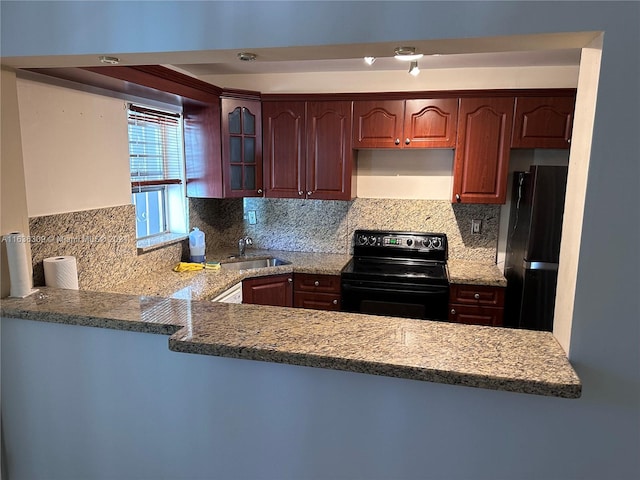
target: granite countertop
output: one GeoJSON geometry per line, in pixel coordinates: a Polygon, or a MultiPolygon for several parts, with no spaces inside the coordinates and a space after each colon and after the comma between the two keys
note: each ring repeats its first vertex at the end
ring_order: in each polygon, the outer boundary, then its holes
{"type": "MultiPolygon", "coordinates": [[[[337,254],[260,250],[256,249],[247,254],[245,258],[230,258],[227,251],[207,252],[207,260],[211,262],[221,261],[226,262],[271,257],[275,257],[291,262],[290,265],[238,271],[221,269],[217,270],[205,270],[193,272],[177,272],[167,269],[149,272],[143,277],[123,283],[109,289],[110,293],[127,293],[141,295],[156,295],[166,297],[196,300],[209,300],[246,278],[289,273],[300,273],[338,275],[351,258],[350,254],[337,254]]],[[[492,264],[456,259],[449,259],[448,264],[450,283],[498,286],[506,286],[506,280],[497,266],[492,264]]]]}
{"type": "Polygon", "coordinates": [[[5,317],[170,335],[169,348],[174,351],[248,359],[349,371],[441,383],[577,399],[581,394],[581,384],[561,347],[551,333],[346,313],[250,305],[223,304],[204,301],[44,288],[40,292],[24,299],[8,298],[2,300],[1,313],[5,317]]]}
{"type": "Polygon", "coordinates": [[[212,252],[207,252],[207,262],[228,262],[275,257],[292,263],[287,265],[246,270],[204,270],[192,272],[175,272],[169,269],[150,272],[143,277],[132,281],[123,283],[109,289],[110,293],[130,293],[140,295],[151,295],[192,300],[209,300],[246,278],[289,273],[301,273],[339,275],[342,269],[350,259],[351,255],[265,250],[252,249],[244,258],[236,257],[230,259],[228,251],[212,252]]]}

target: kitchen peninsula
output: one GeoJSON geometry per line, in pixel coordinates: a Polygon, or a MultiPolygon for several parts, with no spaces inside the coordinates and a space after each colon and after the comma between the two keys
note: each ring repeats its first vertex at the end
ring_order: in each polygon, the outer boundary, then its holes
{"type": "MultiPolygon", "coordinates": [[[[46,288],[25,299],[3,299],[2,317],[166,335],[170,335],[169,348],[174,351],[322,368],[489,389],[578,399],[581,393],[581,385],[564,352],[551,333],[477,326],[379,316],[253,305],[237,305],[213,303],[208,300],[231,285],[251,276],[284,273],[337,274],[349,256],[288,252],[257,252],[279,256],[290,261],[292,265],[237,271],[165,272],[163,282],[159,274],[148,277],[145,284],[124,284],[115,290],[143,295],[116,293],[61,290],[46,288]]],[[[482,269],[472,263],[453,262],[455,275],[451,280],[465,283],[502,281],[496,267],[482,269]]]]}

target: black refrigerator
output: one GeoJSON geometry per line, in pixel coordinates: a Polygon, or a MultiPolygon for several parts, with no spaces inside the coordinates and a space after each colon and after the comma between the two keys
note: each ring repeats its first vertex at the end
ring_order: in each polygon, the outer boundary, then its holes
{"type": "Polygon", "coordinates": [[[507,284],[505,304],[505,326],[537,330],[552,331],[563,214],[568,168],[561,166],[532,166],[528,172],[515,172],[512,187],[510,216],[507,238],[505,273],[507,284]]]}

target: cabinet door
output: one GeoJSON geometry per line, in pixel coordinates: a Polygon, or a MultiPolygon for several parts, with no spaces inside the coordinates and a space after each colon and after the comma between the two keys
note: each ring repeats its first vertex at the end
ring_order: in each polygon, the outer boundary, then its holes
{"type": "Polygon", "coordinates": [[[306,174],[305,157],[305,102],[263,102],[264,144],[264,175],[265,193],[266,197],[291,198],[301,198],[306,194],[305,178],[306,174]]]}
{"type": "Polygon", "coordinates": [[[222,149],[224,188],[224,197],[239,197],[262,196],[262,142],[261,105],[259,101],[223,98],[221,102],[222,134],[222,149]]]}
{"type": "Polygon", "coordinates": [[[186,192],[188,197],[207,198],[223,198],[223,193],[221,152],[220,121],[220,107],[219,103],[204,104],[200,102],[185,101],[183,105],[183,115],[186,175],[186,192]]]}
{"type": "Polygon", "coordinates": [[[304,292],[294,292],[294,308],[303,308],[320,310],[340,311],[340,296],[336,294],[310,293],[304,292]]]}
{"type": "Polygon", "coordinates": [[[404,100],[391,100],[387,101],[353,101],[353,136],[352,145],[353,149],[364,148],[401,148],[401,139],[403,135],[404,111],[404,100]]]}
{"type": "Polygon", "coordinates": [[[461,323],[470,325],[503,326],[503,308],[470,306],[466,305],[451,305],[448,319],[450,322],[461,323]]]}
{"type": "Polygon", "coordinates": [[[247,279],[242,282],[243,303],[252,304],[293,307],[293,283],[292,276],[287,274],[247,279]]]}
{"type": "Polygon", "coordinates": [[[454,165],[453,194],[452,202],[463,203],[505,204],[506,190],[514,98],[506,97],[504,98],[461,98],[460,104],[454,165]]]}
{"type": "Polygon", "coordinates": [[[350,144],[351,138],[351,102],[345,101],[308,102],[306,120],[307,141],[306,162],[306,192],[307,198],[342,200],[350,200],[352,196],[353,151],[350,144]]]}
{"type": "Polygon", "coordinates": [[[402,141],[405,148],[454,148],[456,140],[456,131],[458,111],[458,98],[449,99],[428,99],[406,100],[405,104],[404,125],[404,137],[402,141]]]}
{"type": "Polygon", "coordinates": [[[511,148],[548,148],[565,149],[569,148],[572,128],[575,97],[517,97],[516,101],[512,141],[511,148]]]}

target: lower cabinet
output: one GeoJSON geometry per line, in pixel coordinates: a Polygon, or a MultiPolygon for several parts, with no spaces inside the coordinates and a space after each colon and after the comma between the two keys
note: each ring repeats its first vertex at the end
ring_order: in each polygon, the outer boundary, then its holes
{"type": "Polygon", "coordinates": [[[338,311],[340,308],[340,275],[300,274],[296,273],[294,276],[294,292],[293,299],[294,307],[324,310],[331,310],[338,311]]]}
{"type": "Polygon", "coordinates": [[[243,303],[248,304],[252,304],[293,307],[293,281],[292,274],[284,274],[282,275],[277,275],[253,278],[243,280],[242,287],[243,303]]]}
{"type": "Polygon", "coordinates": [[[477,325],[498,326],[503,326],[505,288],[492,286],[452,284],[450,287],[449,310],[449,322],[477,325]]]}

